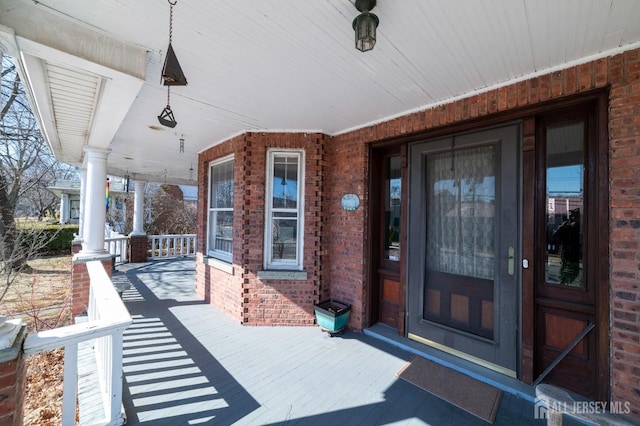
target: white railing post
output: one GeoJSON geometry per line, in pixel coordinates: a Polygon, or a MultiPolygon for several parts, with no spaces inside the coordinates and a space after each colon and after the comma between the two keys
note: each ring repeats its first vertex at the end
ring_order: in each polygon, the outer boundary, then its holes
{"type": "Polygon", "coordinates": [[[109,407],[109,411],[107,414],[112,418],[116,418],[120,415],[122,399],[123,373],[122,357],[123,351],[123,333],[121,332],[110,336],[111,344],[111,354],[110,358],[112,363],[110,383],[108,383],[111,393],[106,397],[110,399],[110,403],[104,405],[109,407]]]}
{"type": "Polygon", "coordinates": [[[64,346],[64,363],[63,386],[62,426],[75,426],[75,421],[77,392],[78,366],[78,346],[77,343],[64,346]]]}
{"type": "Polygon", "coordinates": [[[127,254],[129,241],[129,237],[124,235],[118,234],[114,234],[116,235],[109,238],[105,238],[105,249],[113,256],[120,259],[118,260],[122,263],[125,263],[127,260],[127,254]]]}

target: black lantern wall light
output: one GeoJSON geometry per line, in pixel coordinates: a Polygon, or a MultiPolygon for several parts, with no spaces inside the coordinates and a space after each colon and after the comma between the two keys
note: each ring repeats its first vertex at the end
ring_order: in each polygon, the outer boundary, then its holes
{"type": "Polygon", "coordinates": [[[168,0],[170,7],[169,34],[169,43],[162,72],[162,80],[164,85],[167,86],[167,104],[166,106],[158,117],[160,124],[172,128],[176,126],[177,124],[170,106],[170,94],[171,86],[186,86],[187,82],[186,78],[179,63],[172,46],[173,16],[173,6],[177,5],[177,0],[173,2],[168,0]]]}
{"type": "Polygon", "coordinates": [[[352,25],[355,32],[355,48],[363,52],[373,49],[376,42],[376,29],[379,23],[378,17],[374,14],[369,12],[376,6],[376,0],[355,0],[355,7],[362,13],[356,17],[353,22],[352,25]]]}

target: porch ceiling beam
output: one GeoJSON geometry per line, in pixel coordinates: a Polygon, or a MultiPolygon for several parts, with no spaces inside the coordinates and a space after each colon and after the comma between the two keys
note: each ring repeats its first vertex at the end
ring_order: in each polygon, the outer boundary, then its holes
{"type": "Polygon", "coordinates": [[[43,132],[54,154],[59,160],[70,163],[82,164],[84,155],[83,146],[91,146],[105,149],[109,147],[117,131],[144,83],[146,77],[147,49],[127,44],[106,36],[93,29],[62,18],[39,8],[28,7],[21,2],[10,1],[0,11],[0,26],[4,26],[3,37],[13,49],[6,49],[15,59],[43,132]],[[72,79],[64,85],[70,91],[76,91],[94,99],[89,104],[83,105],[81,114],[89,119],[72,129],[65,128],[56,118],[73,116],[79,105],[54,105],[52,93],[53,82],[49,72],[50,65],[70,70],[77,76],[84,75],[97,82],[94,89],[88,89],[82,79],[72,79]],[[70,134],[76,139],[79,134],[81,139],[77,144],[66,139],[70,134]]]}

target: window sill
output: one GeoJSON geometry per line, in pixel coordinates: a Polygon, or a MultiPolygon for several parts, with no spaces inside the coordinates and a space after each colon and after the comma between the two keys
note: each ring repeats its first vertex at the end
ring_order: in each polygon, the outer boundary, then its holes
{"type": "Polygon", "coordinates": [[[209,257],[203,257],[203,263],[209,266],[224,272],[231,275],[234,275],[234,269],[233,264],[215,258],[209,257]]]}
{"type": "Polygon", "coordinates": [[[257,278],[263,280],[280,280],[303,281],[307,280],[307,271],[278,270],[266,270],[264,271],[257,271],[257,278]]]}

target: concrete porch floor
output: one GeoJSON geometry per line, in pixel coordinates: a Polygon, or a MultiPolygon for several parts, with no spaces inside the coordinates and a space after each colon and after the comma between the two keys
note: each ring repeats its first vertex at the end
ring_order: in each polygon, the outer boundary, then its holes
{"type": "MultiPolygon", "coordinates": [[[[204,424],[227,425],[384,425],[481,425],[485,422],[395,376],[396,371],[411,357],[413,353],[367,334],[346,332],[341,336],[331,337],[316,327],[252,327],[239,325],[194,294],[195,268],[193,259],[176,259],[124,265],[114,275],[114,281],[128,279],[133,285],[122,297],[134,320],[124,337],[124,404],[128,425],[183,425],[204,424]]],[[[494,425],[545,425],[545,420],[534,420],[534,402],[505,392],[494,425]]],[[[564,424],[578,424],[569,418],[564,424]]]]}

